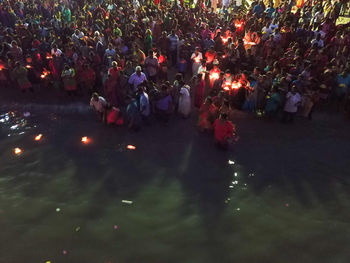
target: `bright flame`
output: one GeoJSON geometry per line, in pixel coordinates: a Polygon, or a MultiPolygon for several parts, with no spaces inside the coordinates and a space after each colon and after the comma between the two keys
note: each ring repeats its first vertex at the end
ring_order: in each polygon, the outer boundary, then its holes
{"type": "Polygon", "coordinates": [[[47,77],[45,76],[48,76],[50,72],[45,68],[44,67],[43,73],[39,76],[43,79],[47,77]]]}
{"type": "Polygon", "coordinates": [[[81,138],[81,142],[85,144],[86,144],[90,143],[90,139],[86,136],[85,136],[81,138]]]}
{"type": "Polygon", "coordinates": [[[158,59],[158,61],[160,64],[164,62],[165,61],[165,57],[162,55],[160,55],[158,59]]]}
{"type": "Polygon", "coordinates": [[[131,145],[127,145],[127,149],[131,150],[135,150],[137,148],[135,146],[131,145]]]}
{"type": "Polygon", "coordinates": [[[241,28],[243,24],[244,23],[240,23],[236,22],[235,25],[236,28],[241,28]]]}
{"type": "Polygon", "coordinates": [[[215,72],[214,72],[212,73],[211,73],[209,77],[210,77],[211,80],[215,80],[219,79],[219,73],[215,72]]]}
{"type": "Polygon", "coordinates": [[[221,37],[221,39],[224,45],[225,44],[228,42],[228,38],[230,37],[221,37]]]}
{"type": "Polygon", "coordinates": [[[242,86],[241,82],[233,82],[232,85],[232,89],[238,89],[242,86]]]}
{"type": "Polygon", "coordinates": [[[21,153],[23,152],[22,149],[18,148],[17,148],[14,149],[14,154],[17,155],[23,154],[21,153]]]}
{"type": "Polygon", "coordinates": [[[42,138],[42,134],[40,134],[35,137],[35,141],[40,141],[42,138]]]}

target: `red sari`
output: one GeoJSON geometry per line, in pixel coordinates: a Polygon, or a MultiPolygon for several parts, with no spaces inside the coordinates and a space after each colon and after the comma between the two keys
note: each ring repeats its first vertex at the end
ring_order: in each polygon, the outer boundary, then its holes
{"type": "Polygon", "coordinates": [[[200,108],[203,103],[204,99],[205,83],[206,82],[202,79],[198,80],[198,81],[195,86],[194,103],[195,107],[200,108]]]}
{"type": "Polygon", "coordinates": [[[118,108],[112,107],[112,108],[107,114],[107,124],[115,124],[119,126],[124,124],[124,121],[122,117],[119,109],[118,108]]]}
{"type": "Polygon", "coordinates": [[[226,121],[223,123],[220,119],[216,119],[213,126],[214,126],[214,134],[215,140],[216,140],[220,143],[226,143],[228,139],[232,138],[235,130],[235,127],[231,121],[226,121]]]}
{"type": "Polygon", "coordinates": [[[213,104],[207,105],[209,104],[204,103],[200,108],[200,113],[198,123],[199,128],[203,130],[208,130],[212,129],[213,120],[214,120],[218,110],[216,106],[213,104]]]}

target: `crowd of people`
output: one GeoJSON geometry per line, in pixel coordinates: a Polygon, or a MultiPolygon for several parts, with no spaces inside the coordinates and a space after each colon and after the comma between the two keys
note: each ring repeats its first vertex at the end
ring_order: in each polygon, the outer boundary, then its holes
{"type": "Polygon", "coordinates": [[[239,7],[235,1],[196,1],[182,0],[178,1],[100,0],[47,0],[43,1],[27,0],[5,0],[0,2],[0,83],[2,87],[16,87],[24,93],[36,91],[37,87],[60,89],[70,97],[88,94],[92,96],[90,104],[98,114],[100,119],[110,124],[123,125],[136,130],[150,123],[153,117],[166,124],[174,113],[187,119],[196,107],[199,113],[198,130],[213,132],[217,143],[225,148],[234,137],[235,128],[232,123],[233,109],[249,111],[260,116],[278,119],[284,122],[292,122],[296,113],[311,119],[313,110],[318,104],[335,102],[341,112],[350,113],[350,30],[348,24],[335,24],[345,2],[328,0],[324,1],[254,1],[247,7],[245,1],[239,7]]]}

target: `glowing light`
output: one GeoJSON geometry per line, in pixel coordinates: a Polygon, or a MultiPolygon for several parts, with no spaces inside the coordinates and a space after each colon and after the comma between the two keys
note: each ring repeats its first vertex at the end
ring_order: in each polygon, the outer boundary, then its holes
{"type": "Polygon", "coordinates": [[[122,203],[129,204],[133,204],[133,201],[127,200],[122,200],[122,203]]]}
{"type": "Polygon", "coordinates": [[[23,153],[22,149],[18,148],[15,148],[14,150],[14,154],[17,155],[21,155],[23,153]]]}
{"type": "Polygon", "coordinates": [[[224,45],[225,44],[228,42],[228,38],[230,37],[221,37],[221,39],[224,45]]]}
{"type": "Polygon", "coordinates": [[[91,140],[86,136],[85,136],[81,138],[81,142],[85,144],[91,143],[90,142],[91,140]]]}
{"type": "Polygon", "coordinates": [[[236,22],[235,25],[236,28],[240,29],[243,25],[242,21],[241,23],[236,22]]]}
{"type": "Polygon", "coordinates": [[[215,72],[214,72],[212,73],[211,73],[209,77],[210,79],[211,80],[215,80],[219,79],[219,73],[215,72]]]}
{"type": "Polygon", "coordinates": [[[35,141],[40,141],[42,138],[42,134],[37,134],[39,135],[35,136],[35,141]]]}
{"type": "Polygon", "coordinates": [[[56,212],[60,212],[60,208],[56,208],[56,212]]]}
{"type": "Polygon", "coordinates": [[[30,65],[26,65],[27,70],[28,69],[31,69],[33,67],[30,65]]]}
{"type": "Polygon", "coordinates": [[[0,64],[0,70],[1,72],[4,68],[5,69],[4,65],[0,64]]]}
{"type": "Polygon", "coordinates": [[[238,89],[243,85],[239,82],[233,82],[232,85],[232,89],[238,89]]]}
{"type": "Polygon", "coordinates": [[[165,61],[165,57],[162,55],[160,55],[158,59],[158,61],[160,64],[164,62],[165,61]]]}
{"type": "Polygon", "coordinates": [[[45,76],[48,76],[50,72],[45,68],[44,67],[43,73],[39,76],[43,79],[47,77],[45,76]]]}
{"type": "Polygon", "coordinates": [[[196,63],[200,63],[201,59],[199,57],[195,57],[194,60],[196,63]]]}
{"type": "Polygon", "coordinates": [[[48,52],[46,55],[46,59],[52,59],[53,58],[48,52]]]}
{"type": "Polygon", "coordinates": [[[135,150],[137,148],[135,146],[131,145],[127,145],[127,149],[131,150],[135,150]]]}
{"type": "Polygon", "coordinates": [[[231,160],[229,160],[228,163],[229,164],[233,165],[234,163],[235,165],[235,162],[231,160]]]}

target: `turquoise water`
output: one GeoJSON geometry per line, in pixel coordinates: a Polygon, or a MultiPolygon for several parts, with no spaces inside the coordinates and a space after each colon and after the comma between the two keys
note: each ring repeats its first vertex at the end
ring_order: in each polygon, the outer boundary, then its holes
{"type": "Polygon", "coordinates": [[[156,123],[136,133],[131,133],[123,128],[107,127],[97,122],[92,114],[47,113],[38,109],[25,118],[22,111],[0,116],[0,262],[16,263],[29,262],[95,262],[125,263],[148,262],[189,262],[194,263],[225,262],[326,262],[345,263],[350,261],[350,206],[349,202],[350,184],[348,171],[350,146],[350,125],[336,116],[318,115],[313,122],[301,120],[291,126],[268,122],[237,112],[235,117],[240,139],[227,153],[216,149],[210,136],[196,132],[194,118],[189,120],[173,119],[167,127],[156,123]],[[16,156],[12,150],[18,146],[24,151],[16,156]],[[91,141],[86,145],[80,141],[86,135],[91,141]],[[40,141],[33,140],[37,134],[43,134],[40,141]],[[135,150],[126,149],[128,145],[136,146],[135,150]]]}

